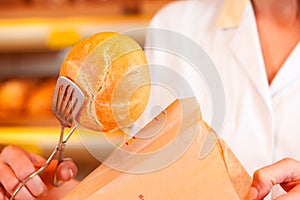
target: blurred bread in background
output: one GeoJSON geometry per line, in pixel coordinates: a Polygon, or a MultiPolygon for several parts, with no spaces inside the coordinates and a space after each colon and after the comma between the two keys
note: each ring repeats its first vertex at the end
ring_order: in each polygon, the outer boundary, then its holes
{"type": "Polygon", "coordinates": [[[26,105],[26,107],[28,115],[35,116],[41,115],[44,116],[50,116],[52,115],[52,111],[51,107],[52,103],[52,99],[55,88],[56,83],[56,79],[49,79],[44,81],[37,86],[35,86],[34,90],[31,94],[26,105]]]}
{"type": "Polygon", "coordinates": [[[15,79],[10,79],[12,80],[8,80],[1,84],[0,91],[0,107],[2,112],[9,112],[5,114],[11,115],[9,114],[21,114],[21,113],[24,109],[24,103],[26,100],[27,92],[30,91],[31,83],[31,81],[27,81],[15,79]]]}
{"type": "Polygon", "coordinates": [[[56,82],[56,78],[13,78],[0,81],[0,125],[31,125],[48,124],[52,124],[55,118],[51,111],[52,98],[55,87],[56,82]]]}

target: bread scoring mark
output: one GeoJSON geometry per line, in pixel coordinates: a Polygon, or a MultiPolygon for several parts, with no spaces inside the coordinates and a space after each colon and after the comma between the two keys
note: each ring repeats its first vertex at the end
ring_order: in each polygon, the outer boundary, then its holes
{"type": "MultiPolygon", "coordinates": [[[[85,109],[88,115],[92,120],[95,125],[100,127],[99,130],[103,130],[104,127],[103,126],[101,122],[99,122],[96,116],[95,103],[93,100],[95,97],[95,96],[91,87],[90,86],[91,83],[90,82],[88,77],[84,71],[80,70],[78,72],[78,78],[76,82],[78,82],[79,85],[86,85],[86,87],[83,87],[81,88],[84,93],[86,97],[85,104],[86,109],[85,109]],[[92,101],[90,100],[91,98],[92,100],[92,101]]],[[[92,128],[90,127],[89,127],[87,128],[92,128]]]]}

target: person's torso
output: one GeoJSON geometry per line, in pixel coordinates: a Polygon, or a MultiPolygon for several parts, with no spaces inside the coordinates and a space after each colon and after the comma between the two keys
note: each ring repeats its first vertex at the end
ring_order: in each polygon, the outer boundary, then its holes
{"type": "MultiPolygon", "coordinates": [[[[162,10],[153,20],[152,26],[158,28],[169,29],[181,33],[197,42],[209,55],[217,68],[223,82],[226,100],[226,108],[225,119],[222,131],[218,133],[227,143],[250,174],[259,168],[269,164],[284,157],[291,157],[300,160],[299,146],[300,140],[300,128],[298,121],[300,118],[300,74],[300,59],[295,55],[300,53],[300,44],[295,48],[293,52],[284,64],[270,86],[268,83],[256,28],[255,20],[251,4],[248,5],[243,15],[239,27],[224,29],[217,28],[216,24],[220,9],[223,1],[214,1],[205,0],[203,1],[190,1],[175,3],[162,10]]],[[[201,95],[195,94],[200,96],[201,111],[206,116],[210,116],[211,109],[206,109],[201,102],[210,101],[206,99],[201,99],[201,95]]],[[[168,61],[161,56],[159,62],[169,65],[168,61]]],[[[192,85],[196,90],[199,89],[198,85],[192,85]]]]}

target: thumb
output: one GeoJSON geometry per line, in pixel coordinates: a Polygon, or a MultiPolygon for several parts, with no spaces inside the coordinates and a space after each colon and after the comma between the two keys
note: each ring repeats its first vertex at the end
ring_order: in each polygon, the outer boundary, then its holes
{"type": "MultiPolygon", "coordinates": [[[[74,162],[70,160],[66,160],[66,161],[61,162],[57,168],[58,181],[68,181],[75,177],[77,173],[77,168],[74,162]]],[[[57,160],[53,160],[42,174],[41,177],[46,184],[51,185],[52,185],[55,172],[58,161],[57,160]]]]}
{"type": "Polygon", "coordinates": [[[279,184],[283,185],[291,182],[298,181],[300,180],[300,162],[297,161],[292,159],[287,159],[287,158],[266,167],[260,169],[255,172],[254,174],[252,186],[256,188],[258,193],[257,195],[257,199],[263,199],[270,192],[273,185],[279,184]]]}
{"type": "Polygon", "coordinates": [[[248,191],[245,197],[244,196],[244,200],[256,200],[257,198],[258,192],[256,188],[252,186],[251,186],[248,191]]]}

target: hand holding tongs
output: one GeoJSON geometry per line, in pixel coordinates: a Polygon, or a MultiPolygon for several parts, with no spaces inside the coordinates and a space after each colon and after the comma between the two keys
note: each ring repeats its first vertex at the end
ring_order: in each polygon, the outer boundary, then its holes
{"type": "Polygon", "coordinates": [[[58,144],[47,160],[45,164],[35,172],[31,174],[21,183],[19,185],[11,196],[10,200],[13,200],[21,189],[25,186],[27,182],[37,175],[39,175],[48,167],[50,163],[58,153],[58,161],[55,170],[53,181],[53,186],[59,186],[63,183],[58,181],[58,174],[57,170],[60,163],[64,160],[63,155],[64,148],[66,143],[78,125],[75,119],[84,101],[85,96],[79,87],[74,83],[66,77],[60,76],[57,81],[53,99],[52,104],[52,109],[54,113],[60,122],[61,124],[61,130],[58,144]],[[64,139],[64,130],[66,127],[71,129],[64,139]]]}

